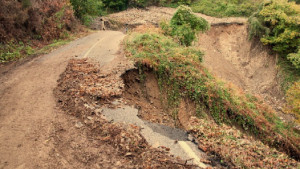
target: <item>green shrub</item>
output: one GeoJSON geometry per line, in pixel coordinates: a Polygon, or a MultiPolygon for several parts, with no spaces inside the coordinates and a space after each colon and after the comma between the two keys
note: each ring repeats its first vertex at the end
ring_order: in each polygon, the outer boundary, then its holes
{"type": "Polygon", "coordinates": [[[252,39],[254,37],[263,37],[265,35],[270,33],[270,29],[264,25],[264,23],[262,19],[263,18],[260,18],[256,17],[257,13],[256,13],[251,16],[250,16],[248,20],[249,24],[249,39],[252,39]]]}
{"type": "Polygon", "coordinates": [[[243,0],[245,1],[237,0],[213,0],[215,1],[209,0],[199,0],[194,3],[191,4],[191,7],[194,12],[204,13],[204,14],[217,17],[234,16],[249,16],[258,9],[259,3],[263,0],[243,0]]]}
{"type": "MultiPolygon", "coordinates": [[[[191,9],[189,7],[185,6],[180,6],[172,18],[170,22],[171,31],[171,35],[177,39],[180,43],[181,44],[186,46],[190,46],[192,42],[196,39],[196,34],[200,32],[204,32],[208,30],[210,26],[208,22],[204,19],[193,14],[191,9]]],[[[165,31],[169,29],[167,25],[163,23],[163,28],[161,29],[165,30],[165,31]]]]}
{"type": "Polygon", "coordinates": [[[3,62],[12,61],[10,60],[15,60],[24,56],[33,54],[34,52],[33,48],[32,48],[28,45],[26,45],[22,42],[17,43],[11,42],[6,43],[8,44],[0,44],[0,63],[3,62]]]}
{"type": "Polygon", "coordinates": [[[266,45],[271,45],[273,48],[273,50],[286,57],[290,60],[295,67],[300,67],[299,60],[298,48],[300,45],[300,6],[295,4],[294,2],[288,2],[288,0],[273,0],[269,1],[266,1],[253,16],[251,16],[249,20],[250,26],[250,36],[255,36],[261,38],[261,42],[266,45]]]}
{"type": "Polygon", "coordinates": [[[116,1],[108,0],[103,0],[103,2],[105,6],[105,8],[106,8],[113,11],[121,11],[127,9],[129,1],[128,3],[128,0],[114,0],[116,1]]]}
{"type": "Polygon", "coordinates": [[[32,5],[30,0],[23,0],[22,2],[22,6],[23,8],[27,8],[31,6],[32,5]]]}
{"type": "Polygon", "coordinates": [[[292,53],[288,54],[288,56],[287,57],[290,62],[298,69],[300,68],[300,46],[297,53],[292,53]]]}
{"type": "Polygon", "coordinates": [[[103,14],[103,9],[104,5],[101,0],[70,0],[71,3],[73,7],[76,18],[77,17],[82,21],[85,23],[88,23],[89,21],[89,17],[87,16],[97,16],[103,14]]]}
{"type": "Polygon", "coordinates": [[[296,4],[300,4],[300,0],[288,0],[291,2],[295,2],[296,4]]]}

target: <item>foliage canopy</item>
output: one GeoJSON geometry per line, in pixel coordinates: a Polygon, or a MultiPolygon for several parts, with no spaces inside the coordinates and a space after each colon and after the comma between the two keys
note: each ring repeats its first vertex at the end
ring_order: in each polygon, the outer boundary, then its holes
{"type": "Polygon", "coordinates": [[[286,57],[296,68],[300,68],[300,52],[299,54],[300,46],[300,6],[295,4],[295,2],[288,2],[288,0],[270,0],[263,3],[257,12],[252,15],[249,19],[250,27],[250,37],[259,37],[262,43],[266,45],[271,45],[275,51],[286,57]]]}
{"type": "Polygon", "coordinates": [[[204,32],[208,30],[210,27],[209,23],[204,19],[193,14],[191,9],[189,7],[181,5],[182,6],[179,6],[176,12],[172,18],[169,25],[165,23],[162,23],[161,26],[165,33],[170,35],[176,38],[180,43],[181,44],[189,47],[196,38],[196,34],[200,32],[204,32]]]}

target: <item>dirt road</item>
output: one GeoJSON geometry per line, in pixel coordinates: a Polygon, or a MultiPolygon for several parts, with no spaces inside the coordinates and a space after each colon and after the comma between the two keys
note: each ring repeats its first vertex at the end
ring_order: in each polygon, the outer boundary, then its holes
{"type": "Polygon", "coordinates": [[[86,135],[81,132],[74,135],[74,120],[66,119],[65,115],[60,113],[56,105],[53,90],[56,86],[60,74],[64,71],[69,60],[75,57],[92,57],[99,60],[101,64],[110,61],[118,50],[119,44],[124,35],[119,32],[107,31],[105,32],[98,32],[81,39],[75,41],[47,55],[39,57],[12,70],[5,74],[1,74],[0,81],[0,149],[0,168],[35,168],[55,166],[61,168],[80,168],[80,166],[69,158],[55,152],[55,145],[63,143],[70,143],[65,139],[87,141],[86,135]],[[68,130],[63,134],[71,137],[60,138],[66,140],[51,139],[57,131],[63,131],[68,130]],[[96,53],[101,53],[107,56],[100,59],[96,57],[96,53]]]}

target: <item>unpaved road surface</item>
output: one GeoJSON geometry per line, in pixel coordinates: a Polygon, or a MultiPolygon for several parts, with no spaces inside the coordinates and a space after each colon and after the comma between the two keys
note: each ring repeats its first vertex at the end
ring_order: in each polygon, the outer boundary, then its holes
{"type": "MultiPolygon", "coordinates": [[[[47,55],[42,56],[20,66],[13,70],[1,75],[0,80],[0,151],[0,168],[35,168],[55,166],[55,164],[65,164],[59,167],[80,168],[80,165],[69,163],[68,157],[61,157],[55,161],[48,154],[55,154],[55,156],[60,156],[60,154],[53,153],[54,149],[54,145],[60,143],[54,143],[52,138],[57,128],[57,124],[60,124],[60,132],[66,129],[69,131],[63,134],[72,136],[64,139],[78,139],[82,141],[87,139],[85,134],[82,134],[76,138],[72,137],[73,126],[72,120],[67,120],[63,114],[59,113],[52,90],[56,87],[59,76],[65,69],[68,61],[74,57],[87,57],[86,53],[89,51],[88,56],[95,57],[94,53],[103,53],[106,57],[100,60],[100,64],[105,63],[111,60],[114,53],[117,53],[120,41],[125,36],[119,32],[105,31],[107,32],[98,32],[81,39],[75,41],[47,55]],[[91,47],[95,48],[90,52],[91,47]],[[98,43],[100,41],[103,43],[98,43]]],[[[62,140],[56,140],[59,142],[62,140]]]]}
{"type": "MultiPolygon", "coordinates": [[[[123,80],[121,76],[125,71],[134,67],[132,63],[125,58],[120,49],[120,43],[125,36],[122,32],[108,31],[95,33],[71,43],[51,53],[34,59],[1,75],[0,126],[0,168],[76,168],[180,168],[198,168],[197,165],[205,166],[196,155],[197,162],[190,161],[191,156],[183,155],[182,150],[176,150],[179,146],[171,147],[174,155],[182,157],[190,163],[170,155],[167,141],[174,143],[176,140],[165,137],[157,138],[159,145],[151,147],[140,133],[142,125],[128,123],[112,123],[104,118],[100,110],[104,107],[111,104],[114,98],[121,97],[124,87],[123,80]]],[[[154,131],[148,128],[147,138],[155,137],[154,131]]],[[[185,141],[178,142],[186,148],[190,148],[185,141]]],[[[155,130],[165,130],[164,126],[158,126],[155,130]]],[[[123,115],[127,117],[126,113],[131,113],[122,110],[123,115]]],[[[174,130],[170,128],[166,132],[174,130]]],[[[139,118],[135,115],[135,119],[139,118]]]]}

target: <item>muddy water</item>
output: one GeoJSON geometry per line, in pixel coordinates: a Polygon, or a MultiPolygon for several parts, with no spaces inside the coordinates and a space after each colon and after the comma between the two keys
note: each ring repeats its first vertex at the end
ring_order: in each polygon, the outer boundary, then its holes
{"type": "Polygon", "coordinates": [[[143,120],[138,117],[138,109],[128,106],[122,106],[122,108],[113,109],[107,108],[103,109],[103,114],[108,120],[112,120],[116,122],[121,122],[129,124],[133,124],[137,126],[141,127],[141,133],[143,136],[151,146],[157,148],[164,147],[169,148],[170,154],[185,160],[190,164],[194,164],[200,166],[198,167],[206,168],[207,166],[200,162],[200,158],[201,159],[207,158],[205,153],[201,152],[194,143],[189,140],[192,140],[188,138],[188,134],[183,130],[159,124],[153,123],[143,120]]]}

